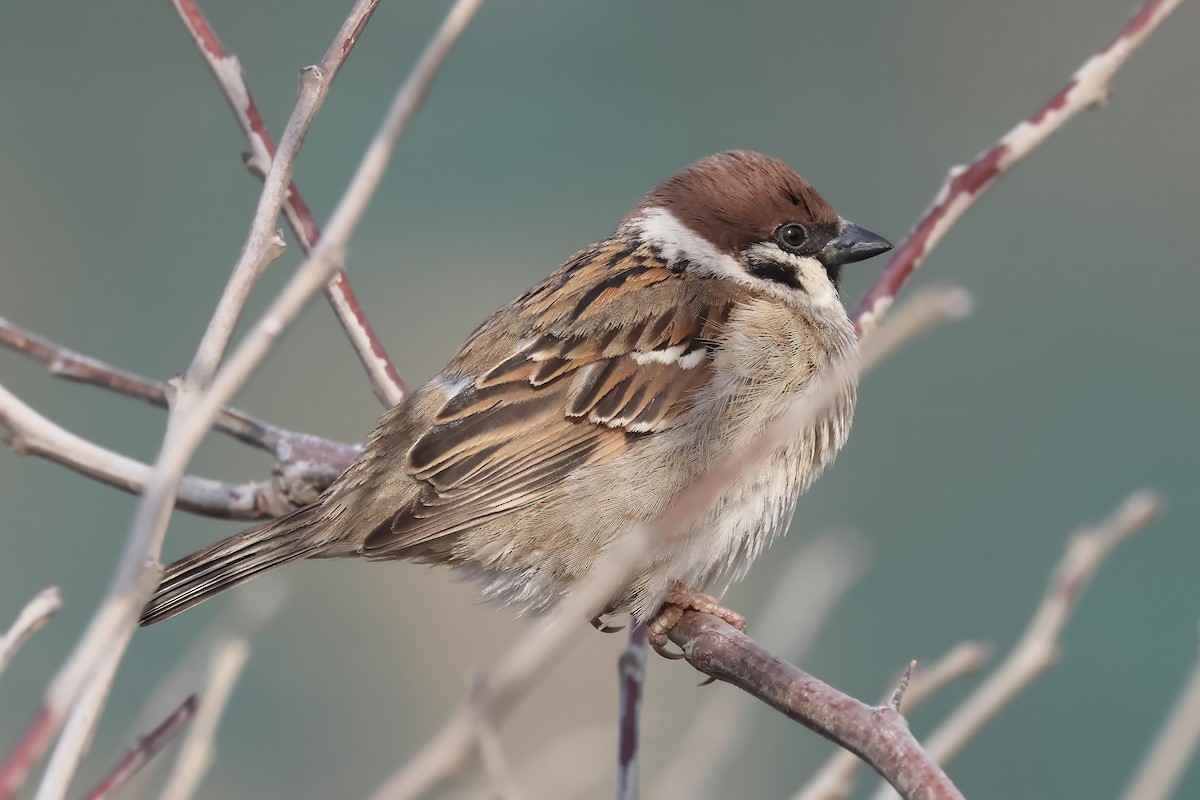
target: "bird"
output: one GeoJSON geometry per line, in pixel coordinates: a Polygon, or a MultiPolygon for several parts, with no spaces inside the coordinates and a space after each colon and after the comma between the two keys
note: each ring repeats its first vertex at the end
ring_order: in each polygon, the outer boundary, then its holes
{"type": "MultiPolygon", "coordinates": [[[[577,588],[604,553],[636,526],[661,514],[678,494],[716,464],[746,447],[791,400],[804,394],[837,365],[854,362],[858,339],[839,295],[842,266],[891,250],[888,240],[840,216],[806,180],[777,158],[742,149],[701,158],[655,186],[608,236],[573,255],[546,279],[490,316],[475,329],[441,372],[385,413],[353,463],[314,502],[170,563],[139,622],[157,623],[272,568],[297,560],[352,557],[446,565],[478,584],[483,598],[523,613],[543,613],[577,588]]],[[[858,386],[852,376],[823,417],[780,445],[632,572],[602,613],[650,623],[650,641],[660,650],[671,626],[688,607],[716,614],[744,630],[745,620],[703,590],[716,581],[740,579],[765,546],[788,526],[798,497],[830,463],[848,438],[858,386]]]]}

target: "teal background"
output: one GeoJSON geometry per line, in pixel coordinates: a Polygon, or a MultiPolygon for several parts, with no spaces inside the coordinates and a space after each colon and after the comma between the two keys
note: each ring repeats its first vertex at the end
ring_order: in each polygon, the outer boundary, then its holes
{"type": "MultiPolygon", "coordinates": [[[[860,530],[874,551],[871,572],[836,610],[804,667],[855,695],[873,699],[910,658],[932,659],[963,638],[991,639],[1003,652],[1019,636],[1071,529],[1104,516],[1134,487],[1154,486],[1168,498],[1167,515],[1107,563],[1066,632],[1062,662],[1002,713],[949,768],[969,798],[1113,797],[1128,778],[1196,657],[1199,615],[1199,295],[1198,7],[1188,2],[1116,76],[1112,104],[1076,119],[984,196],[936,251],[911,285],[956,282],[974,292],[977,313],[905,350],[865,383],[853,436],[837,465],[801,502],[793,530],[726,599],[752,616],[791,553],[809,536],[842,526],[860,530]]],[[[843,214],[898,241],[927,204],[950,166],[967,160],[1037,108],[1126,21],[1130,0],[972,2],[744,3],[524,1],[487,3],[452,55],[352,243],[349,273],[376,327],[411,385],[431,377],[478,321],[610,228],[656,180],[708,152],[742,146],[776,154],[804,173],[843,214]]],[[[4,3],[0,17],[0,316],[135,372],[164,379],[186,366],[245,235],[259,188],[237,158],[245,146],[216,87],[168,3],[4,3]]],[[[475,603],[472,588],[421,566],[323,563],[288,567],[289,604],[259,636],[220,733],[220,756],[199,797],[362,797],[415,750],[456,704],[471,674],[491,663],[526,625],[475,603]]],[[[135,500],[50,463],[0,450],[0,628],[44,584],[61,583],[68,604],[0,680],[0,748],[8,749],[106,588],[135,500]]],[[[382,5],[340,77],[306,144],[296,178],[320,220],[330,212],[394,90],[447,4],[423,1],[382,5]]],[[[349,441],[368,433],[380,410],[323,300],[314,303],[238,398],[239,406],[279,424],[349,441]]],[[[598,769],[599,781],[579,796],[613,795],[615,661],[624,639],[586,633],[503,729],[509,758],[565,766],[543,748],[586,732],[577,773],[598,769]]],[[[297,69],[320,58],[349,3],[226,0],[203,4],[228,48],[239,54],[272,131],[279,133],[295,95],[297,69]]],[[[154,457],[164,416],[131,400],[56,381],[22,357],[0,351],[0,382],[66,428],[142,460],[154,457]]],[[[136,635],[76,789],[90,785],[129,743],[142,699],[221,610],[224,600],[136,635]]],[[[786,797],[831,753],[831,745],[765,709],[757,709],[750,746],[726,779],[725,796],[786,797]]],[[[649,790],[700,703],[730,688],[699,688],[686,666],[651,660],[643,785],[649,790]]],[[[198,473],[235,481],[265,477],[268,459],[213,436],[192,465],[198,473]]],[[[234,531],[237,525],[177,514],[165,550],[175,557],[234,531]]],[[[913,716],[915,731],[926,733],[975,683],[959,683],[913,716]]],[[[301,259],[295,246],[265,277],[249,308],[258,313],[301,259]]],[[[881,265],[872,261],[847,270],[847,303],[855,301],[881,265]]],[[[1200,773],[1194,767],[1178,797],[1200,797],[1200,773]]]]}

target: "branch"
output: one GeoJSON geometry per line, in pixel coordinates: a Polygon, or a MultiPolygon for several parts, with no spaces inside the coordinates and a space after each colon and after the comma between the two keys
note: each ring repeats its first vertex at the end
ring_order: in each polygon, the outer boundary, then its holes
{"type": "MultiPolygon", "coordinates": [[[[858,537],[826,535],[804,543],[796,552],[791,562],[775,582],[771,595],[756,616],[758,638],[787,660],[801,663],[837,603],[865,572],[867,559],[866,546],[858,537]]],[[[721,779],[740,758],[749,741],[758,705],[747,701],[745,696],[731,692],[713,692],[693,719],[689,732],[680,738],[675,756],[657,779],[652,796],[658,800],[693,800],[721,796],[721,779]]]]}
{"type": "Polygon", "coordinates": [[[859,755],[904,796],[915,800],[934,800],[938,798],[963,798],[934,759],[921,748],[900,714],[890,703],[872,707],[840,692],[775,656],[749,637],[716,618],[688,610],[672,630],[669,638],[683,649],[689,663],[701,672],[740,688],[818,734],[859,755]]]}
{"type": "MultiPolygon", "coordinates": [[[[907,714],[951,683],[979,670],[987,658],[990,650],[987,646],[968,641],[960,643],[928,667],[918,667],[904,695],[900,709],[901,713],[907,714]]],[[[845,800],[854,790],[854,773],[863,761],[853,752],[842,749],[837,751],[795,796],[792,800],[845,800]]]]}
{"type": "MultiPolygon", "coordinates": [[[[1070,540],[1038,608],[1018,643],[1001,664],[934,732],[925,743],[927,752],[939,763],[947,763],[990,720],[1043,672],[1055,663],[1060,653],[1060,637],[1082,594],[1103,563],[1118,545],[1145,528],[1161,512],[1161,501],[1154,492],[1142,490],[1132,494],[1105,520],[1094,527],[1077,532],[1070,540]]],[[[872,799],[883,800],[893,796],[885,786],[872,799]]]]}
{"type": "Polygon", "coordinates": [[[7,632],[0,636],[0,677],[4,673],[16,653],[62,606],[61,592],[57,586],[50,586],[39,592],[23,607],[17,618],[7,632]]]}
{"type": "Polygon", "coordinates": [[[270,230],[280,210],[300,146],[327,90],[326,76],[334,74],[357,35],[365,0],[358,1],[321,65],[302,71],[301,92],[268,175],[243,250],[190,367],[176,387],[174,406],[154,472],[141,497],[124,552],[106,598],[69,659],[48,688],[44,707],[30,729],[39,733],[30,747],[31,731],[18,746],[19,756],[0,769],[0,791],[12,782],[19,786],[51,735],[71,708],[64,734],[47,769],[36,800],[51,800],[63,797],[89,741],[117,667],[135,627],[139,610],[156,585],[161,571],[157,561],[175,493],[191,455],[220,412],[313,293],[332,275],[331,254],[342,252],[380,178],[396,144],[461,26],[450,32],[440,31],[404,86],[333,215],[329,231],[225,366],[215,371],[247,294],[260,270],[278,250],[279,237],[270,230]]]}
{"type": "MultiPolygon", "coordinates": [[[[219,412],[216,428],[247,444],[274,454],[276,461],[271,480],[240,484],[232,484],[188,475],[182,479],[175,502],[183,510],[225,519],[268,519],[313,501],[356,457],[361,446],[343,444],[309,434],[279,428],[226,407],[219,412]]],[[[38,413],[0,386],[0,422],[10,433],[4,440],[19,454],[37,455],[121,490],[136,494],[142,492],[153,468],[76,436],[38,413]]],[[[0,343],[45,365],[57,376],[105,388],[167,408],[169,391],[167,387],[70,350],[0,319],[0,343]]]]}
{"type": "Polygon", "coordinates": [[[618,742],[617,789],[616,795],[618,800],[636,800],[639,796],[639,767],[640,719],[645,686],[646,664],[649,645],[646,626],[640,623],[636,624],[631,623],[627,645],[618,661],[619,696],[618,703],[619,715],[618,742]]]}
{"type": "Polygon", "coordinates": [[[1123,800],[1169,800],[1200,745],[1200,659],[1198,659],[1183,689],[1122,796],[1123,800]]]}
{"type": "Polygon", "coordinates": [[[1111,79],[1128,58],[1178,5],[1182,0],[1149,0],[1135,14],[1110,44],[1083,64],[1068,83],[1036,113],[1016,126],[968,166],[956,166],[952,168],[934,200],[896,251],[879,277],[861,299],[852,317],[861,336],[871,330],[887,312],[900,288],[971,205],[1004,173],[1008,171],[1082,110],[1104,104],[1108,98],[1111,79]]]}
{"type": "MultiPolygon", "coordinates": [[[[398,800],[418,797],[455,773],[472,752],[472,722],[475,704],[483,704],[494,723],[504,718],[554,660],[563,653],[570,638],[582,630],[581,621],[594,618],[637,565],[643,563],[684,524],[707,509],[708,505],[752,466],[824,414],[853,376],[853,365],[842,362],[832,365],[827,376],[817,382],[809,392],[791,402],[748,449],[716,465],[677,497],[665,512],[649,523],[637,525],[594,564],[577,588],[520,638],[480,680],[474,695],[460,707],[425,746],[372,796],[377,800],[398,800]]],[[[952,289],[918,295],[863,345],[858,361],[862,371],[869,370],[900,345],[933,324],[962,316],[969,308],[969,297],[964,291],[952,289]]]]}
{"type": "Polygon", "coordinates": [[[215,739],[218,726],[234,687],[249,656],[250,649],[248,641],[241,637],[229,637],[210,655],[208,673],[204,690],[204,701],[195,722],[183,743],[171,774],[161,795],[162,800],[188,800],[195,792],[215,758],[215,739]]]}
{"type": "MultiPolygon", "coordinates": [[[[78,353],[43,337],[23,329],[0,316],[0,344],[45,365],[51,374],[64,379],[107,389],[116,393],[139,399],[166,410],[169,406],[167,384],[149,380],[109,365],[97,359],[78,353]]],[[[274,453],[280,439],[290,433],[234,409],[223,408],[214,425],[216,429],[250,446],[274,453]]]]}
{"type": "MultiPolygon", "coordinates": [[[[238,124],[251,147],[245,158],[246,167],[260,179],[265,178],[275,157],[275,146],[247,83],[240,59],[224,50],[216,33],[194,0],[172,0],[177,12],[190,33],[227,100],[238,124]]],[[[407,393],[407,388],[367,319],[345,273],[344,265],[339,262],[325,288],[325,293],[368,376],[375,394],[386,407],[395,406],[407,393]]],[[[320,230],[295,183],[289,182],[283,212],[303,251],[308,254],[320,237],[320,230]]],[[[332,80],[378,4],[379,0],[359,4],[343,28],[343,34],[326,55],[328,82],[332,80]]]]}
{"type": "Polygon", "coordinates": [[[104,779],[85,796],[84,800],[107,800],[131,779],[186,726],[196,712],[199,697],[193,693],[170,715],[146,736],[139,739],[126,755],[118,762],[104,779]]]}

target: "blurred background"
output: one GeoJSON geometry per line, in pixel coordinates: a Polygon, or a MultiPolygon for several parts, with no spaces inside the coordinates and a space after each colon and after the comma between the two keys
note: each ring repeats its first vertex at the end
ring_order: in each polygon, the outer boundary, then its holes
{"type": "MultiPolygon", "coordinates": [[[[1113,796],[1133,770],[1196,656],[1200,593],[1200,446],[1200,272],[1195,233],[1200,211],[1198,7],[1187,3],[1116,76],[1112,104],[1075,120],[986,195],[934,253],[912,284],[961,283],[976,296],[976,314],[909,347],[864,383],[854,434],[835,467],[802,499],[791,531],[726,599],[752,619],[800,546],[827,531],[857,530],[872,555],[869,572],[835,609],[803,667],[858,697],[876,698],[910,658],[931,660],[964,638],[986,639],[1006,651],[1026,624],[1071,530],[1108,514],[1132,488],[1154,486],[1167,497],[1167,515],[1107,563],[1066,632],[1062,661],[991,724],[949,769],[969,798],[1113,796]]],[[[368,313],[410,386],[434,374],[478,321],[610,229],[653,183],[701,155],[740,146],[786,159],[847,216],[898,241],[932,198],[949,166],[970,159],[1047,99],[1126,22],[1133,0],[796,4],[528,0],[486,4],[445,67],[352,244],[348,269],[368,313]]],[[[0,316],[147,377],[166,379],[187,364],[240,247],[260,188],[239,163],[245,145],[216,86],[169,4],[8,3],[0,13],[0,316]]],[[[260,634],[219,735],[220,756],[199,797],[362,797],[406,759],[457,704],[471,675],[492,662],[527,624],[476,603],[472,587],[420,566],[322,562],[287,568],[288,603],[260,634]]],[[[22,652],[0,684],[0,752],[13,743],[109,582],[135,500],[47,462],[0,453],[0,628],[43,585],[61,583],[67,606],[22,652]]],[[[504,748],[533,796],[569,796],[545,774],[565,765],[585,798],[614,793],[616,661],[625,639],[587,632],[504,727],[504,748]]],[[[383,3],[336,84],[304,148],[296,179],[321,222],[332,208],[393,92],[448,4],[383,3]]],[[[281,425],[351,442],[365,436],[381,411],[324,300],[316,300],[239,397],[237,406],[281,425]]],[[[295,96],[297,69],[319,60],[350,4],[306,0],[203,3],[226,47],[239,55],[272,131],[278,135],[295,96]]],[[[53,380],[38,365],[1,351],[0,383],[67,428],[144,461],[154,458],[165,417],[134,401],[53,380]]],[[[129,744],[146,694],[230,603],[224,598],[136,636],[76,788],[92,784],[129,744]]],[[[714,795],[787,798],[833,750],[831,745],[765,708],[753,708],[751,741],[714,795]]],[[[692,669],[650,658],[643,782],[648,797],[699,708],[732,688],[699,688],[692,669]]],[[[230,481],[265,478],[269,459],[213,436],[192,465],[197,473],[230,481]]],[[[171,559],[237,530],[236,524],[176,514],[165,550],[171,559]]],[[[976,682],[957,684],[913,715],[914,730],[927,733],[976,682]]],[[[250,305],[256,316],[301,259],[296,246],[267,275],[250,305]]],[[[852,306],[883,262],[847,269],[846,302],[852,306]]],[[[1200,770],[1193,769],[1179,797],[1200,796],[1200,770]]]]}

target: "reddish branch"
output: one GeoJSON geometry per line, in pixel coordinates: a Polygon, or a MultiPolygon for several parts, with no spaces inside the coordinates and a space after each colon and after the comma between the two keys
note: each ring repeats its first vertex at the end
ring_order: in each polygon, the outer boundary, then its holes
{"type": "Polygon", "coordinates": [[[857,754],[898,790],[903,797],[913,800],[962,800],[961,794],[933,759],[925,753],[892,703],[872,707],[837,690],[774,655],[753,640],[717,618],[689,610],[670,632],[670,639],[682,648],[689,663],[703,673],[743,690],[820,735],[857,754]]]}
{"type": "Polygon", "coordinates": [[[146,736],[141,737],[100,783],[85,795],[84,800],[106,800],[142,769],[150,760],[179,734],[195,714],[198,706],[198,695],[192,694],[170,715],[146,736]]]}
{"type": "MultiPolygon", "coordinates": [[[[172,0],[176,9],[222,90],[251,149],[246,158],[247,169],[261,179],[265,176],[275,155],[275,145],[245,79],[240,60],[224,49],[215,31],[193,0],[172,0]]],[[[376,396],[388,407],[394,405],[407,394],[407,388],[370,324],[350,284],[343,265],[339,263],[332,278],[325,288],[326,295],[370,379],[376,396]]],[[[320,238],[321,231],[295,183],[290,181],[283,208],[284,214],[303,251],[308,254],[320,238]]],[[[366,3],[360,14],[344,29],[345,33],[333,46],[321,63],[332,65],[326,80],[332,81],[378,4],[378,0],[366,3]]]]}
{"type": "Polygon", "coordinates": [[[1149,0],[1134,15],[1111,43],[1085,63],[1066,84],[1035,114],[1012,129],[992,147],[981,154],[969,165],[952,168],[933,202],[892,257],[882,273],[860,301],[852,317],[861,335],[870,330],[886,312],[901,287],[962,214],[1002,175],[1035,149],[1068,120],[1084,109],[1102,104],[1109,98],[1109,81],[1137,46],[1180,4],[1181,0],[1149,0]]]}

